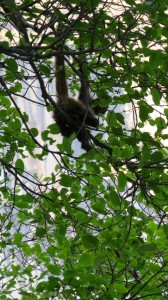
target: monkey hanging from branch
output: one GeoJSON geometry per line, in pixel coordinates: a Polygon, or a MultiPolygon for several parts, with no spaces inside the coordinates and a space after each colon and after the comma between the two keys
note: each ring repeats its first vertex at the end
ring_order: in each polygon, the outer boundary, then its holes
{"type": "Polygon", "coordinates": [[[68,95],[68,88],[66,78],[64,62],[64,56],[62,53],[56,56],[56,88],[58,100],[57,103],[57,107],[54,108],[54,112],[53,117],[60,130],[61,134],[66,137],[72,136],[70,135],[75,132],[77,138],[81,143],[82,148],[88,151],[92,149],[92,145],[90,144],[90,140],[88,132],[87,126],[90,126],[96,128],[99,123],[98,119],[90,107],[91,99],[89,88],[87,81],[83,73],[81,63],[79,67],[80,75],[80,81],[81,85],[78,100],[76,100],[68,95]]]}

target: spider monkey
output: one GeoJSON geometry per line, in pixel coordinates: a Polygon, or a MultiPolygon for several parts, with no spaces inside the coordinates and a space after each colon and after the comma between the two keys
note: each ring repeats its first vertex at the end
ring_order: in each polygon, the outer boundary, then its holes
{"type": "MultiPolygon", "coordinates": [[[[93,112],[90,107],[90,103],[91,99],[88,86],[84,77],[85,76],[80,76],[81,86],[78,99],[80,101],[77,101],[73,98],[68,96],[68,88],[67,84],[64,63],[64,56],[65,55],[61,54],[56,57],[56,88],[58,99],[57,103],[57,107],[54,108],[54,112],[53,117],[60,130],[61,134],[66,137],[69,137],[74,131],[76,134],[78,139],[81,143],[82,148],[88,151],[92,149],[92,147],[90,143],[89,138],[88,132],[85,125],[93,127],[98,127],[99,122],[96,116],[93,112]]],[[[80,67],[80,72],[83,74],[81,65],[80,67]]]]}

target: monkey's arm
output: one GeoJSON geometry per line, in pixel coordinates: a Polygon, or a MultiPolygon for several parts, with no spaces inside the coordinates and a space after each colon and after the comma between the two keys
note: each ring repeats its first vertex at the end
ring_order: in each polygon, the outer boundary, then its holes
{"type": "Polygon", "coordinates": [[[78,98],[86,107],[90,107],[91,102],[92,100],[90,94],[89,88],[88,81],[87,77],[84,75],[83,70],[83,65],[80,61],[79,66],[80,78],[80,82],[81,84],[78,98]]]}
{"type": "Polygon", "coordinates": [[[61,53],[61,55],[59,55],[55,58],[56,70],[56,88],[58,99],[62,102],[64,101],[67,96],[68,98],[68,88],[66,80],[65,68],[64,63],[64,57],[61,53]]]}
{"type": "MultiPolygon", "coordinates": [[[[106,107],[100,107],[99,104],[99,99],[92,99],[91,94],[90,96],[90,91],[88,82],[88,78],[85,75],[83,71],[83,64],[80,59],[79,63],[79,67],[80,79],[81,85],[78,99],[87,107],[89,107],[95,115],[98,115],[100,113],[105,114],[108,108],[108,106],[106,107]]],[[[84,63],[86,63],[85,61],[84,63]]]]}

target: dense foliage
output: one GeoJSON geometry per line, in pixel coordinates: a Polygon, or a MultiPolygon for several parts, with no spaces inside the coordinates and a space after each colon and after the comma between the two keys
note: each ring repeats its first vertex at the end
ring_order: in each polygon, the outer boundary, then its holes
{"type": "Polygon", "coordinates": [[[0,79],[0,145],[1,149],[0,222],[1,233],[0,246],[0,300],[15,299],[31,300],[54,299],[100,299],[104,300],[135,299],[164,299],[168,297],[168,169],[167,133],[168,115],[167,94],[168,90],[168,5],[167,0],[136,1],[132,0],[81,0],[64,1],[48,0],[25,0],[21,1],[4,0],[0,2],[0,64],[1,68],[0,79]],[[105,114],[99,113],[100,127],[91,131],[93,147],[88,153],[74,150],[75,134],[69,138],[60,139],[58,127],[52,123],[41,131],[38,125],[44,123],[41,113],[33,120],[33,111],[40,107],[50,116],[56,98],[51,89],[55,82],[54,57],[61,52],[58,46],[61,41],[66,61],[66,70],[72,95],[79,91],[78,66],[79,60],[85,59],[85,73],[88,77],[95,105],[107,110],[105,114]],[[37,169],[35,174],[33,164],[39,162],[50,170],[45,177],[37,169]],[[58,35],[56,28],[59,22],[62,26],[62,35],[58,35]],[[23,111],[23,101],[30,108],[23,111]],[[32,127],[34,121],[37,126],[32,127]]]}

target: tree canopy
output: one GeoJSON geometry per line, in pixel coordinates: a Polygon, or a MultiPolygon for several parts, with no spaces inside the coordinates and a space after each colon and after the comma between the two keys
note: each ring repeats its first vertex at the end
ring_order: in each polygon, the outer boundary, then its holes
{"type": "Polygon", "coordinates": [[[167,223],[168,211],[168,151],[167,146],[168,102],[168,5],[167,0],[124,0],[80,0],[65,1],[47,0],[1,0],[0,5],[0,70],[0,144],[1,148],[0,161],[1,166],[0,203],[0,258],[0,300],[16,299],[31,300],[54,299],[82,299],[116,300],[163,299],[168,298],[168,227],[167,223]],[[55,73],[54,58],[61,53],[65,54],[66,70],[70,92],[74,97],[79,91],[79,61],[84,61],[83,67],[93,98],[93,107],[99,107],[99,127],[90,131],[90,137],[93,148],[90,152],[78,151],[74,148],[75,134],[68,138],[60,138],[58,126],[52,120],[49,126],[41,130],[39,125],[44,123],[43,114],[38,114],[34,120],[33,110],[39,108],[51,116],[56,99],[56,94],[52,87],[55,83],[55,73]],[[34,162],[39,162],[50,170],[45,176],[33,171],[34,162]],[[61,34],[57,30],[57,25],[61,23],[61,34]],[[24,102],[29,109],[23,109],[24,102]]]}

